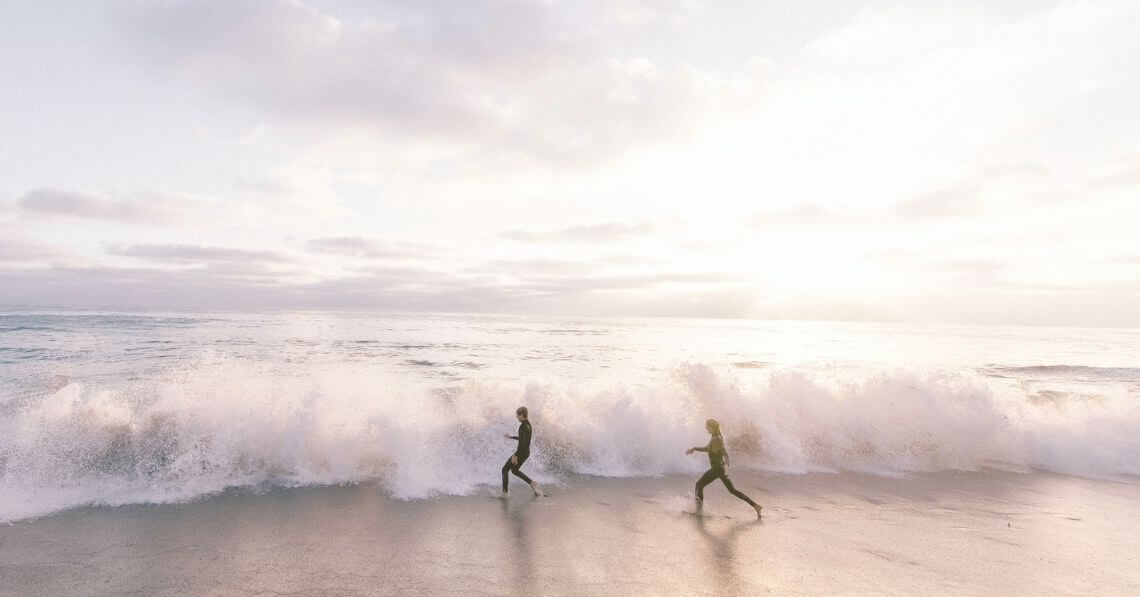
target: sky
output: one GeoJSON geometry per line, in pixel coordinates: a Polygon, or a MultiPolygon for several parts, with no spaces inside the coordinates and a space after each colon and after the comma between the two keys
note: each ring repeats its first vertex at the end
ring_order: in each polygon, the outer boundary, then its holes
{"type": "Polygon", "coordinates": [[[1126,1],[942,1],[454,0],[188,0],[85,2],[0,0],[0,304],[163,309],[347,309],[585,315],[913,321],[1140,327],[1140,34],[1140,3],[1126,1]]]}

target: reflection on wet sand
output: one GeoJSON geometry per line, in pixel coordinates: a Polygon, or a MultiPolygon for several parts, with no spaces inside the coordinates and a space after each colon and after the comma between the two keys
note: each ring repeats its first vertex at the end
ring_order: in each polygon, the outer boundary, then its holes
{"type": "Polygon", "coordinates": [[[249,492],[233,491],[191,503],[86,508],[0,527],[0,594],[47,596],[66,594],[394,594],[733,595],[861,592],[871,594],[1139,594],[1140,577],[1127,558],[1138,549],[1140,485],[1127,482],[1096,482],[1070,477],[987,472],[894,479],[839,474],[767,477],[775,506],[762,522],[742,515],[748,510],[723,495],[713,501],[734,517],[694,518],[689,500],[674,491],[688,479],[574,479],[557,491],[557,498],[496,500],[480,495],[401,501],[387,497],[378,485],[365,485],[249,492]]]}
{"type": "Polygon", "coordinates": [[[727,595],[746,594],[745,588],[749,585],[741,579],[737,564],[737,544],[738,534],[762,524],[760,519],[739,522],[735,521],[729,522],[724,530],[714,530],[715,525],[710,523],[710,519],[698,511],[694,517],[695,525],[705,542],[703,553],[710,570],[710,575],[715,581],[718,594],[727,595]]]}
{"type": "Polygon", "coordinates": [[[509,561],[504,563],[512,572],[514,594],[534,594],[534,580],[535,576],[533,555],[531,551],[530,536],[527,515],[528,504],[512,504],[509,500],[503,499],[501,508],[504,536],[509,536],[509,561]]]}

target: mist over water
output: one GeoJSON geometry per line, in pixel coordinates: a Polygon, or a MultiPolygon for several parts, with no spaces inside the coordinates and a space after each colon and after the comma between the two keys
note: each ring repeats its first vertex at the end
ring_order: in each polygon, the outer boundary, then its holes
{"type": "Polygon", "coordinates": [[[387,494],[403,499],[472,494],[496,483],[499,467],[514,447],[501,434],[514,430],[513,409],[526,403],[535,428],[535,447],[527,468],[541,481],[555,482],[568,473],[621,477],[701,471],[707,462],[682,451],[705,441],[702,421],[713,415],[722,421],[735,467],[786,473],[847,470],[889,475],[987,468],[1053,471],[1088,477],[1140,475],[1140,366],[1130,348],[1140,344],[1138,330],[786,322],[303,313],[251,314],[105,313],[46,310],[0,311],[0,520],[13,520],[79,505],[180,501],[235,487],[295,486],[375,481],[387,494]]]}

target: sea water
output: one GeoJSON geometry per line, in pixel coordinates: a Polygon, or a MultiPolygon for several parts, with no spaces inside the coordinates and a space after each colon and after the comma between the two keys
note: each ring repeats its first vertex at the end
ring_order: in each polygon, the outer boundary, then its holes
{"type": "Polygon", "coordinates": [[[259,488],[370,482],[401,500],[472,494],[496,483],[500,466],[514,447],[502,434],[515,431],[514,408],[528,405],[536,436],[528,471],[547,484],[574,474],[626,477],[698,472],[707,464],[683,450],[708,441],[702,421],[715,416],[722,424],[734,467],[786,474],[840,470],[889,475],[996,468],[1027,472],[1048,471],[1098,479],[1140,474],[1140,330],[925,324],[305,312],[207,313],[0,308],[0,520],[15,520],[81,505],[184,501],[235,487],[259,488]]]}

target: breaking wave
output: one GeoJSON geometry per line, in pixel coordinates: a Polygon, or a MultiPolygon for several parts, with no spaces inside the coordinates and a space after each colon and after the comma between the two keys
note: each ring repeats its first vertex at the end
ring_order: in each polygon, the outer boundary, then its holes
{"type": "Polygon", "coordinates": [[[856,471],[883,474],[999,468],[1052,471],[1090,477],[1140,474],[1140,404],[1126,399],[1056,399],[999,395],[981,376],[943,371],[887,371],[838,381],[797,370],[767,370],[762,380],[744,387],[733,376],[699,363],[677,366],[652,384],[623,384],[619,379],[588,389],[557,383],[470,382],[461,386],[433,390],[409,378],[348,364],[285,374],[242,361],[212,363],[110,384],[62,382],[28,399],[6,401],[0,425],[0,520],[15,520],[81,505],[184,501],[234,487],[297,486],[375,481],[394,497],[405,499],[472,493],[496,482],[502,462],[514,447],[501,434],[514,430],[513,409],[526,403],[535,427],[535,447],[527,468],[540,480],[553,481],[568,473],[621,477],[699,472],[707,463],[683,450],[706,441],[702,421],[713,415],[722,421],[735,466],[774,472],[856,471]]]}

